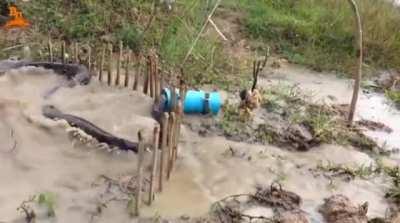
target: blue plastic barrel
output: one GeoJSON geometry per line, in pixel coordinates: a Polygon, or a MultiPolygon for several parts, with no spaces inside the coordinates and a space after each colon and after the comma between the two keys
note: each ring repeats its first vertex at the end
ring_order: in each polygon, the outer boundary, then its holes
{"type": "Polygon", "coordinates": [[[208,93],[209,95],[208,100],[206,97],[206,92],[199,90],[201,91],[193,90],[189,90],[186,94],[184,102],[184,112],[187,113],[206,113],[210,112],[214,115],[218,113],[221,107],[221,97],[219,93],[220,92],[212,92],[208,93]]]}
{"type": "MultiPolygon", "coordinates": [[[[213,92],[207,93],[203,91],[199,90],[188,90],[186,94],[183,106],[184,113],[191,114],[201,113],[202,114],[210,112],[215,115],[218,114],[222,104],[221,96],[219,92],[213,92]],[[208,98],[206,97],[208,93],[208,98]]],[[[168,111],[171,109],[171,94],[170,89],[166,88],[163,90],[163,94],[166,99],[165,106],[165,110],[168,111]]],[[[178,89],[176,89],[177,100],[180,98],[178,89]]]]}
{"type": "MultiPolygon", "coordinates": [[[[171,92],[169,88],[164,88],[166,89],[163,89],[162,93],[166,99],[165,104],[164,110],[166,111],[170,111],[171,109],[172,103],[171,96],[171,92]]],[[[176,89],[176,100],[179,100],[180,99],[179,90],[180,89],[176,89]]]]}

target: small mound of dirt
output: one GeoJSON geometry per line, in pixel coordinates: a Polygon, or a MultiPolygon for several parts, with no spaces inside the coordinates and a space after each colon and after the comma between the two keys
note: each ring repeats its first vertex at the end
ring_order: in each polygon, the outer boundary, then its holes
{"type": "Polygon", "coordinates": [[[343,195],[334,195],[324,200],[326,202],[321,206],[320,211],[328,223],[367,223],[368,219],[366,215],[368,210],[368,204],[367,202],[360,206],[356,206],[351,202],[349,198],[343,195]]]}
{"type": "Polygon", "coordinates": [[[292,192],[285,190],[282,189],[281,185],[277,184],[273,184],[268,188],[266,188],[258,187],[256,192],[253,198],[253,200],[262,205],[275,207],[277,208],[281,208],[287,211],[291,210],[295,210],[299,209],[302,201],[300,196],[292,192]]]}

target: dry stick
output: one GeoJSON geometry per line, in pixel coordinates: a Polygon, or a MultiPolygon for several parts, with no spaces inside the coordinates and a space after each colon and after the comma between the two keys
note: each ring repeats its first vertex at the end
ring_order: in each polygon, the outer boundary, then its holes
{"type": "Polygon", "coordinates": [[[88,44],[88,58],[87,63],[89,74],[91,71],[91,67],[92,69],[91,65],[91,61],[92,63],[91,58],[92,50],[90,44],[88,44]]]}
{"type": "Polygon", "coordinates": [[[75,63],[79,63],[79,45],[77,41],[74,45],[75,45],[74,49],[75,51],[74,56],[75,54],[75,63]]]}
{"type": "Polygon", "coordinates": [[[143,86],[143,92],[144,94],[148,94],[149,88],[149,71],[150,73],[149,65],[149,61],[150,60],[146,59],[146,71],[144,72],[145,76],[143,86]]]}
{"type": "Polygon", "coordinates": [[[131,54],[131,50],[127,50],[126,62],[125,65],[126,65],[125,68],[125,74],[124,87],[128,87],[129,83],[129,75],[130,71],[129,73],[130,64],[131,54]]]}
{"type": "Polygon", "coordinates": [[[121,65],[123,50],[123,43],[121,40],[119,43],[119,53],[117,61],[117,72],[115,81],[115,85],[118,86],[120,85],[120,77],[121,65]]]}
{"type": "Polygon", "coordinates": [[[66,45],[65,41],[62,41],[61,46],[61,60],[64,65],[66,61],[65,60],[65,53],[66,45]]]}
{"type": "Polygon", "coordinates": [[[224,41],[227,41],[228,40],[225,36],[220,30],[211,18],[208,19],[211,25],[213,26],[216,31],[221,37],[224,41]]]}
{"type": "Polygon", "coordinates": [[[184,59],[182,65],[185,64],[185,63],[192,52],[195,46],[201,35],[206,27],[212,16],[218,7],[221,1],[222,0],[217,0],[217,1],[214,7],[208,16],[200,31],[199,32],[191,46],[184,59]]]}
{"type": "MultiPolygon", "coordinates": [[[[183,111],[182,110],[182,102],[179,102],[176,109],[177,110],[176,115],[175,131],[174,144],[174,159],[176,160],[178,157],[178,152],[179,144],[180,134],[182,118],[183,111]]],[[[180,99],[179,101],[181,101],[180,99]]]]}
{"type": "Polygon", "coordinates": [[[53,62],[53,49],[51,40],[49,37],[48,41],[48,45],[49,55],[49,61],[52,62],[53,62]]]}
{"type": "Polygon", "coordinates": [[[362,75],[363,52],[363,38],[362,23],[361,18],[358,7],[355,1],[353,0],[348,0],[348,1],[351,6],[356,18],[358,31],[358,35],[359,41],[358,39],[359,49],[358,67],[358,71],[355,77],[355,81],[352,98],[349,112],[348,121],[350,125],[353,121],[355,113],[356,106],[357,104],[360,86],[362,75]]]}
{"type": "Polygon", "coordinates": [[[134,79],[133,88],[131,88],[135,91],[137,91],[139,79],[139,77],[141,69],[141,59],[140,55],[137,55],[136,60],[137,58],[136,67],[136,71],[134,75],[134,79]]]}
{"type": "Polygon", "coordinates": [[[169,181],[174,164],[174,159],[175,155],[174,148],[175,127],[176,120],[176,116],[174,112],[171,112],[170,116],[169,129],[169,145],[168,161],[168,165],[167,178],[169,181]]]}
{"type": "Polygon", "coordinates": [[[162,121],[161,141],[161,154],[160,163],[159,182],[159,190],[161,193],[163,189],[164,171],[165,160],[168,156],[167,155],[168,150],[167,146],[168,130],[168,126],[169,116],[167,112],[165,112],[162,117],[162,121]]]}
{"type": "Polygon", "coordinates": [[[155,97],[155,81],[154,72],[154,68],[153,63],[154,65],[154,60],[153,55],[149,55],[149,71],[150,79],[149,77],[150,81],[150,97],[153,98],[155,97]]]}
{"type": "Polygon", "coordinates": [[[173,112],[175,111],[177,102],[177,98],[176,89],[174,84],[172,84],[170,88],[171,102],[171,104],[170,111],[173,112]]]}
{"type": "Polygon", "coordinates": [[[140,210],[139,210],[141,202],[142,187],[143,169],[142,162],[143,164],[144,154],[144,147],[142,135],[141,131],[139,131],[138,134],[139,143],[138,150],[138,159],[137,174],[138,178],[136,195],[136,199],[135,212],[136,216],[139,216],[140,214],[140,210]]]}
{"type": "Polygon", "coordinates": [[[108,66],[107,81],[108,86],[110,86],[112,83],[112,64],[113,50],[112,50],[113,48],[111,43],[109,46],[109,61],[108,66]]]}
{"type": "Polygon", "coordinates": [[[158,59],[156,58],[153,65],[154,74],[155,90],[155,100],[158,104],[159,101],[159,99],[161,92],[160,79],[158,69],[158,59]]]}
{"type": "Polygon", "coordinates": [[[99,70],[99,76],[98,78],[101,83],[103,79],[103,71],[104,67],[105,57],[106,46],[103,46],[101,54],[100,62],[99,67],[100,65],[99,70]]]}
{"type": "Polygon", "coordinates": [[[150,186],[149,194],[149,198],[148,202],[150,206],[151,205],[154,198],[155,184],[156,180],[158,155],[159,136],[159,132],[160,130],[158,126],[157,125],[154,129],[153,144],[153,153],[152,168],[150,186]]]}

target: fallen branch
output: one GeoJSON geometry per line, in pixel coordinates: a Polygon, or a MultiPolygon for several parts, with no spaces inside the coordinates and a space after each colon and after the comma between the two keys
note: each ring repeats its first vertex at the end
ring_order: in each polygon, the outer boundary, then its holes
{"type": "Polygon", "coordinates": [[[221,37],[224,41],[227,41],[228,40],[225,36],[220,30],[217,26],[210,17],[208,20],[211,25],[213,26],[216,31],[221,37]]]}

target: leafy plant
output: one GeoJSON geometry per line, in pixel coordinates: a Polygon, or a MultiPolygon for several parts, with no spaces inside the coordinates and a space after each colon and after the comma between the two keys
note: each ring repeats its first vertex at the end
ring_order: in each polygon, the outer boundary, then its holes
{"type": "Polygon", "coordinates": [[[55,217],[56,213],[55,212],[55,205],[56,199],[55,194],[54,194],[50,192],[43,192],[45,193],[40,193],[37,198],[37,200],[38,204],[43,206],[46,207],[47,211],[47,215],[50,217],[55,217]]]}

